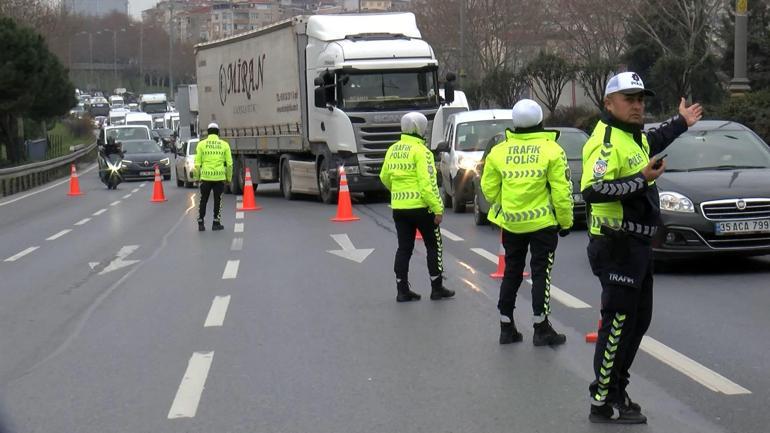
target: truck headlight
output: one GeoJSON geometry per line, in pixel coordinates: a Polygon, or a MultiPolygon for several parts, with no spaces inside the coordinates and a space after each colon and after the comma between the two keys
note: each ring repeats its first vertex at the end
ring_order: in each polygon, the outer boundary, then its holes
{"type": "Polygon", "coordinates": [[[465,156],[460,156],[458,159],[458,168],[468,171],[475,171],[476,167],[479,162],[477,159],[465,156]]]}
{"type": "Polygon", "coordinates": [[[694,213],[694,206],[692,201],[685,196],[676,192],[660,192],[659,195],[661,211],[662,210],[674,212],[689,213],[694,213]]]}

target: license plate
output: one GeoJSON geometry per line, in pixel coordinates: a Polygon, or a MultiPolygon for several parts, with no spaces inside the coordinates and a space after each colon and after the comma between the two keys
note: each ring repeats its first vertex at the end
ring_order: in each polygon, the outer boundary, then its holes
{"type": "Polygon", "coordinates": [[[762,219],[760,220],[736,221],[731,221],[719,222],[715,224],[715,233],[718,235],[743,234],[758,233],[770,233],[770,219],[762,219]]]}
{"type": "Polygon", "coordinates": [[[140,172],[140,176],[152,176],[154,175],[154,171],[142,171],[144,172],[140,172]]]}

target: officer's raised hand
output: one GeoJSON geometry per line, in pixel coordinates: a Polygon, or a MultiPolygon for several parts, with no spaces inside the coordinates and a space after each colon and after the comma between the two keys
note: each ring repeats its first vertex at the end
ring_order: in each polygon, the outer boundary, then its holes
{"type": "Polygon", "coordinates": [[[648,164],[641,171],[642,174],[648,182],[656,179],[665,171],[666,161],[658,156],[651,158],[648,164]],[[657,164],[661,164],[658,167],[657,164]]]}
{"type": "Polygon", "coordinates": [[[686,121],[688,127],[691,127],[701,119],[703,115],[703,110],[702,106],[698,103],[692,105],[687,108],[685,98],[681,97],[679,108],[679,113],[682,118],[686,121]]]}

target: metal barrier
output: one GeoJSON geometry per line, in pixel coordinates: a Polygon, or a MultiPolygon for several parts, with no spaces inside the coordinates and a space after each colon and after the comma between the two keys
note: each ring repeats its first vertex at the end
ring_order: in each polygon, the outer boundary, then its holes
{"type": "Polygon", "coordinates": [[[70,164],[87,161],[95,159],[97,146],[95,142],[88,145],[79,145],[71,147],[72,153],[53,159],[0,170],[0,197],[4,197],[42,185],[52,180],[64,177],[70,174],[70,164]]]}

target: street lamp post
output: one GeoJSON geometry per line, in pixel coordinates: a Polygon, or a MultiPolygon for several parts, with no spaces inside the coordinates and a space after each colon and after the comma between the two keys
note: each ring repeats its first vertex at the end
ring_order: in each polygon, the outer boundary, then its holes
{"type": "Polygon", "coordinates": [[[109,29],[105,29],[104,32],[112,32],[113,36],[113,76],[114,84],[118,85],[117,72],[117,64],[116,57],[117,47],[116,36],[118,31],[123,32],[126,31],[125,28],[111,30],[109,29]]]}
{"type": "MultiPolygon", "coordinates": [[[[93,44],[92,37],[93,33],[88,31],[80,31],[76,35],[84,34],[88,34],[89,44],[89,85],[93,85],[93,44]]],[[[99,32],[96,33],[99,34],[99,32]]]]}
{"type": "Polygon", "coordinates": [[[748,0],[736,0],[735,19],[734,68],[734,76],[729,85],[729,90],[733,96],[739,96],[751,90],[747,74],[747,44],[748,22],[748,0]]]}

